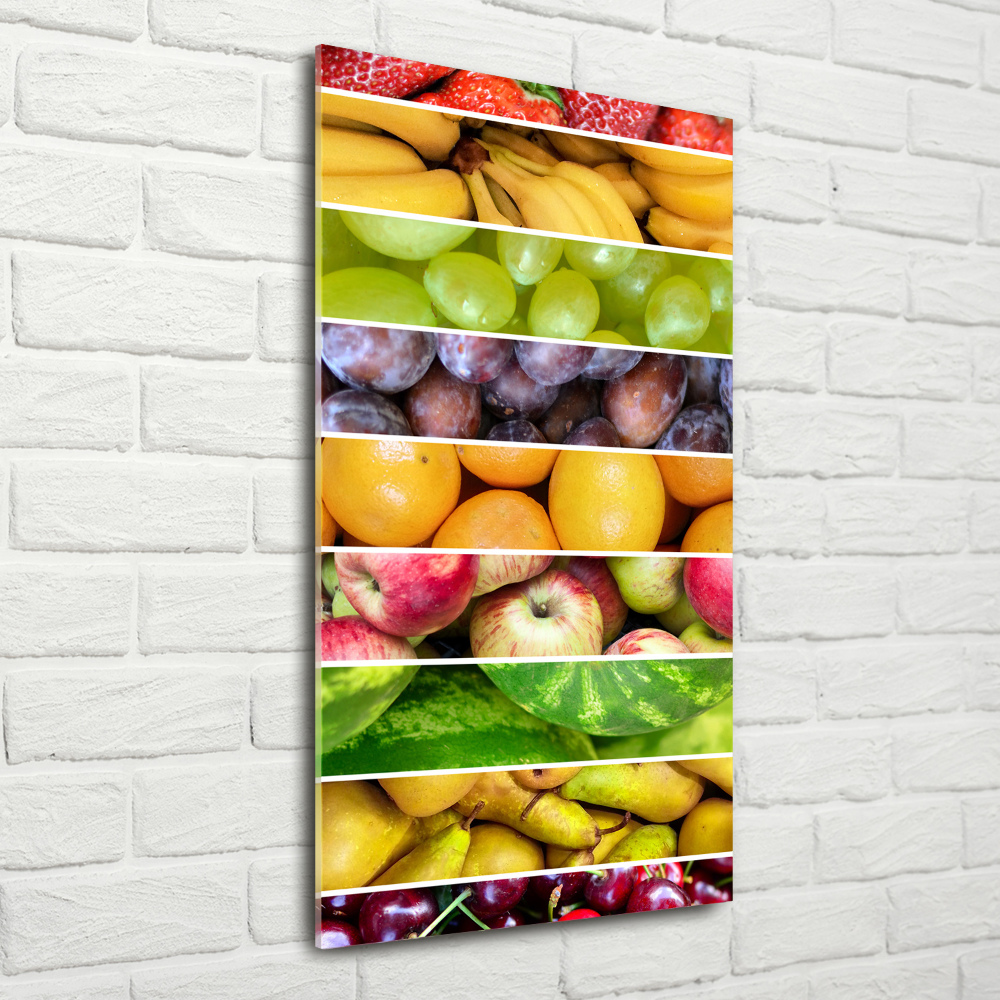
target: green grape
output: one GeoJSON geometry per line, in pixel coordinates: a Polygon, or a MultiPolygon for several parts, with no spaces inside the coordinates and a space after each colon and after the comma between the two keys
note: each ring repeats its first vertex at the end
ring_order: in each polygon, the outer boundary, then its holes
{"type": "Polygon", "coordinates": [[[598,288],[603,311],[615,321],[626,321],[641,322],[651,295],[654,288],[673,273],[669,255],[660,251],[644,250],[639,252],[628,267],[615,277],[599,283],[598,288]]]}
{"type": "Polygon", "coordinates": [[[628,321],[624,321],[615,326],[615,332],[626,339],[630,343],[636,346],[642,347],[646,347],[650,346],[644,326],[639,323],[628,321]]]}
{"type": "Polygon", "coordinates": [[[553,271],[558,263],[563,251],[563,240],[558,238],[511,232],[499,232],[496,236],[496,244],[499,260],[514,281],[523,285],[535,285],[553,271]]]}
{"type": "Polygon", "coordinates": [[[596,288],[590,280],[578,272],[568,269],[559,269],[540,281],[530,303],[527,320],[531,335],[576,340],[582,340],[595,329],[600,312],[600,302],[596,288]]]}
{"type": "Polygon", "coordinates": [[[658,284],[650,297],[645,314],[645,329],[650,343],[653,347],[683,349],[687,348],[701,338],[707,329],[711,318],[711,311],[707,297],[700,287],[688,276],[675,275],[658,284]]]}
{"type": "Polygon", "coordinates": [[[632,262],[638,252],[638,247],[629,247],[572,241],[567,241],[564,250],[569,266],[592,280],[606,280],[621,274],[632,262]]]}
{"type": "Polygon", "coordinates": [[[705,334],[691,346],[692,350],[709,353],[724,354],[732,354],[732,314],[720,313],[713,313],[705,334]]]}
{"type": "Polygon", "coordinates": [[[413,261],[396,259],[389,259],[388,266],[393,270],[404,275],[419,284],[423,283],[423,276],[429,263],[429,259],[413,261]]]}
{"type": "Polygon", "coordinates": [[[500,332],[511,334],[520,338],[524,338],[530,335],[526,320],[521,314],[515,313],[507,323],[501,328],[500,332]]]}
{"type": "Polygon", "coordinates": [[[468,252],[474,252],[486,257],[495,262],[499,263],[499,259],[497,249],[497,232],[492,230],[477,229],[474,235],[475,246],[468,252]]]}
{"type": "Polygon", "coordinates": [[[354,267],[329,273],[322,278],[321,285],[322,316],[330,318],[353,319],[384,323],[399,323],[433,327],[437,325],[430,299],[424,289],[413,280],[388,268],[354,267]]]}
{"type": "Polygon", "coordinates": [[[475,229],[469,226],[392,217],[365,213],[342,211],[344,225],[365,245],[392,258],[407,260],[423,260],[452,249],[464,241],[475,229]]]}
{"type": "Polygon", "coordinates": [[[498,263],[476,254],[457,252],[450,252],[433,257],[424,275],[423,284],[436,309],[461,328],[476,331],[497,331],[509,321],[516,308],[516,293],[510,277],[498,263]]]}
{"type": "Polygon", "coordinates": [[[732,273],[726,262],[711,258],[696,258],[687,270],[687,275],[700,286],[708,298],[713,315],[717,313],[731,313],[733,308],[732,283],[732,273]]]}
{"type": "Polygon", "coordinates": [[[338,210],[322,209],[318,219],[321,234],[320,255],[321,275],[348,267],[380,267],[387,265],[387,258],[361,242],[345,225],[338,210]]]}

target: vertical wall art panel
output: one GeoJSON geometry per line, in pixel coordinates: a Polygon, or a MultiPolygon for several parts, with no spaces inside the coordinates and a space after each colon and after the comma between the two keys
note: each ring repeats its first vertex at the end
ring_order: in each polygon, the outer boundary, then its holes
{"type": "Polygon", "coordinates": [[[316,214],[317,400],[316,878],[317,944],[324,948],[728,901],[732,868],[732,123],[715,117],[322,45],[317,49],[316,214]]]}

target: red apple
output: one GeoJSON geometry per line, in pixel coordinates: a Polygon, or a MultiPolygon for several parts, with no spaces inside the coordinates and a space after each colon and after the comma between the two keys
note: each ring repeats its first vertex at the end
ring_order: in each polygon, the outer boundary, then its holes
{"type": "Polygon", "coordinates": [[[621,630],[628,615],[629,609],[622,597],[617,584],[603,558],[597,557],[573,556],[575,557],[556,557],[555,567],[566,571],[582,582],[597,598],[601,611],[604,625],[602,640],[602,645],[612,642],[621,630]]]}
{"type": "Polygon", "coordinates": [[[521,582],[539,574],[548,568],[554,557],[550,555],[527,554],[521,555],[504,555],[480,554],[479,573],[472,596],[477,597],[494,591],[505,585],[521,582]]]}
{"type": "Polygon", "coordinates": [[[692,653],[733,653],[733,644],[731,638],[718,638],[715,632],[703,621],[699,619],[690,625],[678,636],[692,653]]]}
{"type": "Polygon", "coordinates": [[[731,558],[702,558],[687,558],[684,573],[684,588],[692,608],[711,628],[729,638],[733,637],[733,574],[731,558]]]}
{"type": "Polygon", "coordinates": [[[379,660],[393,660],[416,659],[417,655],[407,639],[382,632],[360,617],[350,616],[324,621],[320,627],[320,648],[322,661],[379,660]]]}
{"type": "Polygon", "coordinates": [[[615,642],[604,651],[606,655],[641,655],[645,656],[669,654],[687,654],[689,651],[686,645],[678,638],[663,630],[651,628],[640,628],[626,634],[615,642]]]}
{"type": "Polygon", "coordinates": [[[473,612],[470,630],[470,642],[475,657],[520,657],[593,654],[600,652],[603,627],[600,606],[592,592],[568,572],[551,569],[526,581],[505,586],[481,598],[473,612]]]}
{"type": "Polygon", "coordinates": [[[382,631],[397,636],[422,636],[442,628],[460,615],[470,600],[478,576],[479,554],[384,554],[370,549],[357,552],[340,552],[336,554],[336,568],[341,588],[346,598],[364,619],[382,631]]]}

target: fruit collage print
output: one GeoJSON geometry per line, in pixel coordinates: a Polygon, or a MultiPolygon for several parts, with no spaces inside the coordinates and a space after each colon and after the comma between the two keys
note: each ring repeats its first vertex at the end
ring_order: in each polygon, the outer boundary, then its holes
{"type": "Polygon", "coordinates": [[[717,903],[732,899],[732,304],[732,121],[713,116],[323,45],[316,52],[317,559],[316,575],[316,944],[329,948],[717,903]]]}

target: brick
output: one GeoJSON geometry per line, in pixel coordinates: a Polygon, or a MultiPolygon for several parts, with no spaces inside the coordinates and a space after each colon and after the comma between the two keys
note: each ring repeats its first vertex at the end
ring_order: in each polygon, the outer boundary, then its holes
{"type": "Polygon", "coordinates": [[[833,59],[838,63],[887,72],[969,84],[976,82],[982,19],[949,10],[936,4],[911,0],[888,0],[877,5],[867,4],[862,0],[837,0],[834,9],[833,59]]]}
{"type": "Polygon", "coordinates": [[[736,684],[737,697],[734,701],[734,722],[739,725],[768,724],[799,722],[814,718],[816,711],[816,682],[813,657],[807,655],[801,650],[782,646],[766,647],[744,644],[740,648],[736,684]]]}
{"type": "Polygon", "coordinates": [[[0,21],[23,22],[37,27],[104,36],[132,41],[142,34],[145,27],[145,5],[142,0],[90,0],[85,4],[68,5],[58,0],[0,0],[0,21]]]}
{"type": "Polygon", "coordinates": [[[311,107],[314,100],[314,84],[307,66],[295,75],[268,73],[263,76],[262,98],[261,152],[266,158],[310,163],[313,159],[314,123],[311,107]]]}
{"type": "Polygon", "coordinates": [[[259,749],[276,750],[312,747],[313,737],[312,703],[311,699],[313,678],[310,669],[313,665],[304,659],[301,663],[261,665],[251,673],[251,733],[254,746],[259,749]]]}
{"type": "Polygon", "coordinates": [[[305,365],[255,367],[244,369],[150,365],[143,370],[141,382],[142,443],[146,451],[167,451],[251,457],[308,457],[313,450],[311,400],[313,371],[305,365]]]}
{"type": "Polygon", "coordinates": [[[968,531],[966,489],[942,489],[941,484],[921,485],[906,481],[893,480],[888,482],[868,484],[863,490],[844,484],[829,485],[824,491],[826,503],[825,550],[834,554],[883,554],[956,553],[965,548],[968,531]]]}
{"type": "Polygon", "coordinates": [[[962,707],[964,695],[962,673],[943,666],[954,657],[954,650],[945,644],[905,644],[893,639],[889,644],[825,648],[815,657],[819,684],[819,712],[821,718],[834,719],[893,717],[927,712],[950,712],[962,707]]]}
{"type": "Polygon", "coordinates": [[[252,277],[223,268],[169,266],[142,260],[18,251],[13,254],[14,328],[18,343],[28,347],[79,350],[123,351],[138,354],[165,354],[198,358],[244,359],[250,356],[254,343],[254,283],[252,277]]]}
{"type": "Polygon", "coordinates": [[[753,119],[754,127],[783,135],[886,150],[900,150],[905,142],[907,113],[906,102],[907,82],[889,75],[854,71],[828,65],[810,65],[788,60],[758,58],[755,65],[753,119]]]}
{"type": "Polygon", "coordinates": [[[0,447],[26,447],[84,448],[94,450],[126,449],[133,443],[134,393],[130,371],[118,364],[94,361],[31,359],[25,361],[6,358],[0,369],[0,447]]]}
{"type": "Polygon", "coordinates": [[[998,1000],[1000,996],[1000,948],[993,947],[963,954],[959,959],[959,972],[961,984],[961,1000],[998,1000]]]}
{"type": "Polygon", "coordinates": [[[566,17],[575,22],[591,22],[600,24],[640,28],[648,31],[663,28],[663,5],[657,0],[641,0],[625,8],[610,8],[599,0],[484,0],[488,5],[515,10],[520,10],[549,17],[566,17]]]}
{"type": "MultiPolygon", "coordinates": [[[[717,979],[730,972],[729,949],[733,906],[720,905],[679,910],[675,914],[652,913],[633,914],[612,922],[605,928],[582,921],[579,927],[565,928],[562,981],[566,997],[572,1000],[654,990],[696,981],[701,982],[717,979]],[[669,936],[670,961],[664,962],[662,950],[665,936],[669,936]]],[[[509,977],[512,990],[517,985],[514,977],[509,977]]],[[[533,996],[535,991],[525,991],[521,996],[533,996]]],[[[522,935],[527,946],[529,935],[522,935]]]]}
{"type": "Polygon", "coordinates": [[[971,644],[965,651],[969,662],[967,672],[967,707],[971,709],[1000,710],[1000,655],[994,641],[980,644],[971,644]]]}
{"type": "Polygon", "coordinates": [[[1000,242],[1000,179],[992,174],[988,174],[979,178],[982,188],[982,196],[981,229],[984,242],[995,245],[1000,242]]]}
{"type": "Polygon", "coordinates": [[[230,950],[241,945],[245,930],[242,869],[238,864],[204,864],[179,867],[120,871],[108,874],[91,873],[7,882],[0,887],[0,903],[6,915],[0,933],[3,950],[2,969],[8,975],[54,968],[145,960],[182,954],[230,950]],[[87,913],[86,933],[67,935],[65,927],[79,925],[81,913],[87,913]]]}
{"type": "Polygon", "coordinates": [[[146,242],[149,248],[174,253],[221,259],[248,259],[304,263],[312,259],[311,239],[302,223],[302,207],[314,200],[311,186],[297,173],[277,170],[221,168],[208,164],[146,163],[144,173],[146,242]]]}
{"type": "Polygon", "coordinates": [[[827,353],[827,385],[830,390],[842,394],[891,398],[902,397],[936,400],[956,400],[968,397],[974,367],[970,358],[968,335],[963,331],[940,325],[904,323],[873,318],[836,320],[830,323],[827,353]]]}
{"type": "Polygon", "coordinates": [[[741,898],[736,909],[733,940],[733,970],[740,974],[764,971],[803,961],[819,961],[877,954],[883,949],[887,906],[883,889],[874,885],[848,888],[811,889],[797,893],[771,893],[741,898]]]}
{"type": "Polygon", "coordinates": [[[131,245],[137,232],[141,202],[140,170],[134,160],[122,157],[98,156],[75,150],[69,153],[46,148],[5,145],[0,151],[0,185],[15,196],[7,198],[0,221],[0,235],[13,238],[120,249],[131,245]]]}
{"type": "Polygon", "coordinates": [[[893,771],[895,783],[900,790],[921,792],[988,789],[998,787],[998,766],[1000,762],[1000,730],[990,718],[958,717],[936,721],[934,725],[911,723],[894,731],[892,745],[893,771]]]}
{"type": "Polygon", "coordinates": [[[310,570],[302,561],[273,561],[260,565],[191,566],[186,561],[142,566],[139,577],[139,650],[144,653],[175,652],[281,652],[311,648],[313,627],[307,618],[312,608],[310,570]]]}
{"type": "Polygon", "coordinates": [[[971,492],[970,547],[974,552],[993,552],[1000,551],[1000,492],[995,488],[976,489],[971,492]]]}
{"type": "Polygon", "coordinates": [[[776,224],[751,234],[749,246],[753,301],[755,305],[794,309],[825,309],[893,315],[901,313],[906,303],[906,253],[897,240],[885,235],[841,228],[815,228],[776,224]]]}
{"type": "Polygon", "coordinates": [[[843,224],[860,228],[967,243],[975,239],[978,228],[980,191],[975,169],[963,164],[940,163],[926,160],[883,156],[835,157],[832,162],[833,186],[833,206],[836,217],[843,224]]]}
{"type": "Polygon", "coordinates": [[[104,564],[98,567],[77,564],[65,569],[52,565],[7,563],[0,570],[0,605],[3,609],[3,628],[0,632],[0,656],[14,657],[63,656],[120,656],[129,651],[133,574],[129,566],[104,564]]]}
{"type": "MultiPolygon", "coordinates": [[[[739,169],[734,173],[734,213],[797,222],[819,222],[829,217],[831,192],[828,151],[823,147],[742,129],[739,136],[738,163],[739,169]]],[[[717,9],[701,6],[702,11],[717,9]]]]}
{"type": "Polygon", "coordinates": [[[333,956],[316,951],[294,955],[284,954],[277,958],[231,961],[170,967],[164,966],[132,970],[130,1000],[328,1000],[332,997],[353,1000],[356,976],[354,954],[340,953],[333,956]]]}
{"type": "Polygon", "coordinates": [[[257,117],[256,76],[252,71],[150,56],[148,52],[133,54],[117,50],[32,45],[25,48],[18,60],[16,121],[22,131],[79,139],[177,147],[244,155],[256,148],[257,117]]]}
{"type": "Polygon", "coordinates": [[[810,881],[814,848],[813,822],[810,814],[795,810],[771,808],[757,809],[740,806],[734,832],[734,887],[737,898],[749,891],[791,887],[803,885],[810,881]]]}
{"type": "Polygon", "coordinates": [[[124,775],[109,773],[50,774],[27,777],[0,777],[0,825],[5,830],[0,849],[0,869],[33,869],[69,865],[118,861],[124,857],[126,824],[127,781],[124,775]]]}
{"type": "Polygon", "coordinates": [[[902,961],[881,959],[878,963],[859,965],[843,964],[815,972],[812,977],[812,1000],[955,1000],[957,987],[957,971],[953,963],[934,956],[929,958],[921,956],[915,959],[902,961]]]}
{"type": "Polygon", "coordinates": [[[971,942],[1000,934],[1000,873],[975,872],[934,878],[925,878],[889,886],[888,950],[893,953],[962,942],[971,942]],[[933,921],[926,918],[931,912],[934,916],[933,921]]]}
{"type": "Polygon", "coordinates": [[[739,518],[734,526],[735,551],[745,555],[788,554],[802,557],[819,552],[822,547],[823,509],[823,495],[817,483],[811,480],[773,478],[764,480],[747,479],[740,491],[740,503],[745,510],[754,512],[752,518],[739,518]],[[782,525],[781,537],[776,537],[774,525],[782,525]]]}
{"type": "Polygon", "coordinates": [[[734,306],[734,324],[740,361],[734,368],[735,385],[741,389],[760,389],[809,392],[819,391],[824,385],[825,316],[815,313],[793,313],[757,307],[746,301],[734,306]],[[741,351],[742,344],[755,345],[753,350],[741,351]]]}
{"type": "Polygon", "coordinates": [[[915,564],[900,574],[899,609],[900,631],[914,633],[995,632],[1000,626],[1000,608],[996,601],[996,565],[988,558],[951,562],[941,562],[926,566],[923,574],[915,564]]]}
{"type": "Polygon", "coordinates": [[[901,422],[890,406],[785,394],[774,394],[751,398],[746,407],[747,425],[744,437],[743,472],[753,476],[814,475],[818,478],[891,475],[896,470],[901,422]]]}
{"type": "MultiPolygon", "coordinates": [[[[984,89],[996,91],[1000,89],[1000,27],[992,22],[984,31],[984,51],[982,84],[984,89]]],[[[985,4],[990,4],[990,0],[981,0],[985,4]]],[[[987,9],[994,10],[992,5],[987,9]]]]}
{"type": "Polygon", "coordinates": [[[964,247],[962,250],[930,250],[914,251],[910,256],[909,279],[912,300],[909,313],[913,318],[937,320],[951,324],[997,323],[998,319],[992,296],[980,283],[993,280],[1000,271],[1000,253],[990,250],[973,252],[964,247]]]}
{"type": "Polygon", "coordinates": [[[5,985],[5,1000],[128,1000],[128,974],[108,974],[93,976],[82,976],[78,973],[70,978],[62,979],[45,978],[25,981],[16,985],[5,985]]]}
{"type": "Polygon", "coordinates": [[[106,759],[224,751],[239,749],[245,724],[246,691],[243,671],[201,667],[189,669],[150,668],[19,671],[8,673],[5,689],[5,727],[8,761],[106,759]]]}
{"type": "Polygon", "coordinates": [[[989,331],[987,335],[976,338],[973,345],[973,397],[977,402],[994,403],[1000,402],[1000,343],[995,338],[993,331],[989,331]]]}
{"type": "Polygon", "coordinates": [[[12,464],[11,544],[13,548],[99,552],[108,551],[243,551],[248,544],[247,513],[249,494],[246,472],[239,468],[205,464],[169,463],[157,458],[156,463],[131,460],[117,461],[25,461],[12,464]]]}
{"type": "Polygon", "coordinates": [[[1000,419],[995,411],[979,407],[955,407],[911,414],[907,417],[904,430],[901,469],[902,475],[932,479],[1000,479],[1000,419]]]}
{"type": "Polygon", "coordinates": [[[1000,864],[1000,839],[996,834],[1000,820],[1000,797],[969,799],[962,803],[961,817],[963,827],[964,843],[963,864],[967,867],[977,867],[1000,864]]]}
{"type": "MultiPolygon", "coordinates": [[[[313,891],[314,883],[311,858],[307,855],[297,858],[267,858],[254,861],[249,867],[248,882],[249,923],[251,936],[256,943],[262,945],[311,940],[314,935],[314,914],[307,902],[313,891]]],[[[300,825],[308,827],[307,817],[302,815],[300,825]]],[[[307,830],[305,842],[311,841],[311,832],[307,830]]],[[[307,810],[311,816],[312,804],[310,800],[307,810]]]]}
{"type": "Polygon", "coordinates": [[[312,810],[310,790],[298,777],[299,765],[278,761],[243,764],[160,768],[137,771],[133,780],[133,852],[140,856],[161,856],[207,854],[307,844],[312,839],[307,816],[312,810]]]}
{"type": "Polygon", "coordinates": [[[918,84],[909,90],[909,114],[908,147],[910,152],[946,158],[991,164],[1000,163],[1000,147],[995,138],[1000,127],[1000,97],[993,94],[936,84],[918,84]]]}
{"type": "Polygon", "coordinates": [[[735,759],[740,762],[736,772],[739,802],[751,805],[796,804],[844,799],[855,802],[877,799],[886,795],[889,785],[889,740],[881,731],[867,727],[826,725],[817,729],[745,734],[740,734],[735,749],[735,759]]]}
{"type": "Polygon", "coordinates": [[[257,472],[254,477],[254,547],[261,552],[287,553],[311,551],[314,545],[314,504],[315,476],[313,463],[296,463],[295,465],[266,468],[257,472]]]}
{"type": "Polygon", "coordinates": [[[13,95],[12,76],[12,51],[10,45],[0,45],[0,127],[10,119],[12,112],[13,95]]]}
{"type": "Polygon", "coordinates": [[[738,593],[743,594],[740,636],[748,640],[762,640],[800,638],[817,639],[856,638],[889,634],[895,627],[896,579],[890,566],[869,562],[839,563],[827,561],[821,564],[747,564],[739,573],[738,593]]]}
{"type": "Polygon", "coordinates": [[[288,361],[312,364],[315,356],[315,334],[313,284],[311,279],[280,272],[266,272],[260,277],[257,340],[257,353],[262,360],[278,362],[288,361]]]}
{"type": "Polygon", "coordinates": [[[745,5],[736,0],[726,0],[707,6],[695,0],[672,0],[667,9],[668,31],[701,40],[744,46],[757,50],[781,53],[792,53],[821,59],[827,52],[829,15],[827,6],[819,0],[770,0],[758,5],[745,5]]]}
{"type": "Polygon", "coordinates": [[[959,866],[961,851],[961,818],[952,803],[938,800],[894,799],[889,802],[822,810],[816,815],[816,878],[823,883],[885,878],[908,873],[933,872],[959,866]]]}
{"type": "Polygon", "coordinates": [[[285,60],[293,60],[311,56],[315,45],[321,40],[358,48],[371,48],[373,15],[370,7],[361,0],[344,0],[332,6],[323,0],[300,0],[295,9],[295,17],[290,17],[287,5],[278,0],[151,0],[149,7],[149,29],[152,40],[159,45],[179,46],[184,48],[233,53],[247,53],[285,60]],[[368,25],[368,30],[359,30],[359,25],[368,25]]]}

